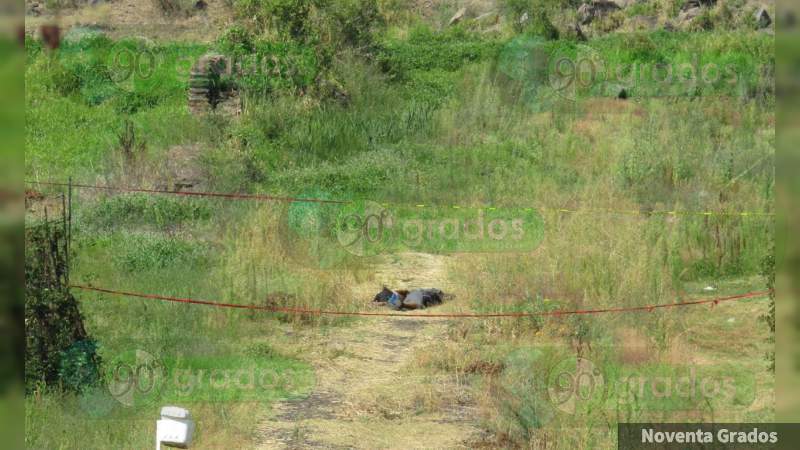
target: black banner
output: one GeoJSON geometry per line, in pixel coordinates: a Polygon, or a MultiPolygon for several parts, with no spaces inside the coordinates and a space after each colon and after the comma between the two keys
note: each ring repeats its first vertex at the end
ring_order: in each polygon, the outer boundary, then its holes
{"type": "Polygon", "coordinates": [[[796,448],[800,443],[800,424],[776,423],[618,423],[618,449],[624,450],[637,449],[653,450],[658,449],[702,449],[706,450],[751,449],[785,449],[796,448]]]}

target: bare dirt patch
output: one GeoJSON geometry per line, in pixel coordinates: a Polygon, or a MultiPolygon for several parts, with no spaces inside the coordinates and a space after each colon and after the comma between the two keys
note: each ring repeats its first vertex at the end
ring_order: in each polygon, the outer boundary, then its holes
{"type": "MultiPolygon", "coordinates": [[[[316,385],[312,393],[303,399],[279,402],[261,423],[256,434],[257,448],[322,448],[327,449],[350,448],[467,448],[469,440],[478,434],[476,409],[467,387],[454,376],[429,373],[415,364],[415,353],[429,348],[438,340],[445,339],[449,321],[436,319],[394,318],[366,318],[352,326],[334,328],[324,336],[310,329],[297,338],[314,340],[308,359],[315,365],[316,385]]],[[[445,278],[446,256],[408,253],[391,257],[375,271],[374,279],[359,285],[357,290],[367,303],[382,284],[398,287],[440,287],[445,290],[450,289],[445,278]]]]}
{"type": "Polygon", "coordinates": [[[87,26],[101,28],[112,38],[136,36],[145,37],[157,40],[203,42],[213,42],[232,21],[232,13],[223,0],[207,1],[207,7],[201,11],[193,11],[190,15],[166,16],[156,7],[155,2],[148,0],[116,0],[118,1],[58,10],[47,9],[39,16],[27,15],[25,22],[27,34],[34,34],[42,24],[58,24],[62,29],[62,33],[66,33],[70,28],[78,26],[87,26]]]}

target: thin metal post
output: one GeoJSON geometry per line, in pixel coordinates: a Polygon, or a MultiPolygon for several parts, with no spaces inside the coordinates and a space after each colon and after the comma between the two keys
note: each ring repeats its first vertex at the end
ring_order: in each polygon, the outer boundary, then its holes
{"type": "Polygon", "coordinates": [[[62,228],[64,239],[65,261],[65,274],[66,284],[69,284],[70,261],[69,254],[69,244],[67,216],[66,203],[66,195],[62,192],[62,228]]]}
{"type": "Polygon", "coordinates": [[[70,261],[71,244],[72,230],[72,223],[71,219],[72,215],[72,177],[70,176],[68,180],[68,188],[67,213],[66,217],[67,221],[67,230],[66,243],[67,257],[66,255],[67,263],[67,281],[69,285],[70,261]]]}

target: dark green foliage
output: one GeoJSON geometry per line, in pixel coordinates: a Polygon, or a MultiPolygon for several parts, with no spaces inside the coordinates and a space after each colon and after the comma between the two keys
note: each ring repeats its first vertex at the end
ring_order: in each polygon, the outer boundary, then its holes
{"type": "Polygon", "coordinates": [[[68,96],[78,91],[81,86],[81,80],[73,70],[56,60],[51,62],[48,79],[45,82],[46,87],[62,96],[68,96]]]}
{"type": "Polygon", "coordinates": [[[549,40],[557,40],[559,37],[559,33],[555,26],[554,26],[546,12],[542,10],[536,10],[531,17],[529,25],[525,27],[526,33],[543,37],[549,40]]]}
{"type": "Polygon", "coordinates": [[[25,376],[26,390],[29,392],[42,386],[57,388],[73,391],[80,391],[96,383],[99,379],[99,358],[96,352],[96,346],[85,330],[76,299],[72,296],[67,286],[66,247],[61,223],[45,223],[26,230],[25,279],[26,283],[25,304],[25,319],[26,331],[25,376]]]}
{"type": "Polygon", "coordinates": [[[344,46],[366,49],[372,46],[374,42],[374,33],[376,29],[383,26],[383,20],[376,0],[335,0],[330,2],[326,10],[331,18],[331,26],[333,31],[337,32],[338,38],[344,46]]]}
{"type": "Polygon", "coordinates": [[[33,61],[40,55],[43,50],[43,44],[41,40],[36,38],[32,35],[26,34],[25,37],[25,48],[27,60],[27,64],[33,61]]]}
{"type": "Polygon", "coordinates": [[[235,3],[237,11],[241,17],[254,18],[259,25],[272,27],[288,39],[305,40],[310,36],[309,17],[315,0],[240,0],[235,3]]]}
{"type": "Polygon", "coordinates": [[[453,93],[458,79],[460,79],[459,70],[469,64],[494,59],[501,47],[501,43],[469,32],[459,27],[449,28],[441,32],[436,32],[425,26],[419,26],[411,30],[408,39],[398,40],[386,40],[381,44],[376,58],[380,68],[393,80],[405,84],[404,93],[416,102],[431,104],[440,104],[453,93]]]}
{"type": "Polygon", "coordinates": [[[268,28],[276,31],[282,40],[308,44],[318,44],[337,50],[343,47],[353,47],[365,50],[370,48],[373,42],[373,33],[384,24],[376,0],[240,0],[235,3],[238,14],[242,17],[255,19],[259,29],[268,28]]]}
{"type": "Polygon", "coordinates": [[[235,85],[241,89],[246,96],[264,97],[279,91],[292,93],[305,90],[316,80],[321,66],[318,55],[313,47],[292,41],[277,41],[256,39],[250,31],[238,25],[228,29],[218,41],[219,49],[230,58],[232,69],[230,76],[225,75],[214,81],[225,87],[235,85]]]}
{"type": "Polygon", "coordinates": [[[247,96],[265,97],[275,92],[294,92],[303,91],[313,84],[320,70],[320,66],[317,55],[312,47],[291,42],[260,41],[252,43],[248,40],[242,40],[236,45],[236,41],[228,40],[225,46],[231,53],[233,64],[236,70],[231,79],[222,78],[219,82],[236,84],[243,92],[247,96]],[[251,46],[253,50],[249,52],[245,50],[251,46]]]}
{"type": "Polygon", "coordinates": [[[550,20],[550,16],[553,12],[561,10],[563,8],[575,8],[580,3],[573,0],[537,0],[533,1],[529,0],[506,0],[503,6],[507,13],[512,18],[513,28],[518,32],[524,32],[530,35],[543,37],[550,40],[558,39],[559,33],[550,20]],[[527,20],[522,19],[527,16],[527,20]]]}
{"type": "Polygon", "coordinates": [[[528,2],[526,7],[519,16],[520,18],[514,22],[514,29],[527,35],[541,37],[548,40],[557,40],[559,37],[559,32],[550,20],[549,14],[549,10],[546,6],[528,2]],[[524,15],[528,18],[525,20],[521,20],[524,15]]]}
{"type": "Polygon", "coordinates": [[[151,108],[167,100],[185,97],[186,81],[181,77],[188,76],[188,64],[204,49],[200,46],[178,45],[155,46],[147,42],[130,39],[114,42],[101,35],[85,37],[75,42],[65,42],[58,51],[42,55],[38,45],[31,44],[28,52],[29,58],[38,59],[37,75],[46,89],[61,96],[78,100],[89,106],[96,106],[109,101],[118,113],[129,114],[151,108]]]}
{"type": "Polygon", "coordinates": [[[306,39],[310,30],[308,20],[312,5],[313,0],[268,0],[261,2],[263,11],[269,18],[269,24],[276,28],[285,35],[293,39],[306,39]]]}
{"type": "Polygon", "coordinates": [[[435,32],[426,26],[419,26],[410,31],[408,39],[402,40],[388,40],[382,43],[380,52],[377,59],[383,70],[394,78],[400,80],[407,80],[413,77],[416,72],[421,71],[441,70],[450,72],[458,70],[468,63],[486,60],[494,57],[499,49],[500,43],[468,32],[458,27],[448,29],[441,32],[435,32]]]}
{"type": "Polygon", "coordinates": [[[97,346],[93,340],[82,340],[76,342],[67,349],[61,353],[58,375],[61,386],[68,391],[79,392],[90,386],[96,385],[100,380],[100,372],[98,363],[97,346]]]}
{"type": "Polygon", "coordinates": [[[220,50],[227,54],[234,55],[242,55],[251,53],[255,50],[254,43],[254,38],[251,32],[240,25],[234,25],[226,30],[218,40],[220,50]]]}
{"type": "Polygon", "coordinates": [[[585,83],[574,84],[577,92],[569,94],[579,97],[604,96],[603,86],[617,84],[624,85],[629,98],[728,96],[745,99],[760,98],[769,98],[774,58],[770,49],[772,39],[766,35],[757,35],[747,40],[741,40],[735,33],[715,32],[711,38],[711,33],[674,33],[660,31],[652,33],[622,33],[606,35],[579,46],[572,42],[558,41],[547,41],[541,48],[552,55],[566,56],[577,65],[583,61],[597,60],[593,77],[585,83]]]}
{"type": "Polygon", "coordinates": [[[113,94],[116,88],[113,83],[111,73],[105,60],[105,53],[99,50],[110,48],[112,44],[108,39],[102,36],[84,39],[74,44],[68,44],[56,53],[46,56],[49,58],[45,81],[47,88],[64,97],[78,94],[88,105],[97,105],[113,94]]]}
{"type": "Polygon", "coordinates": [[[528,12],[531,6],[531,0],[506,0],[503,4],[503,8],[512,20],[517,31],[521,31],[520,21],[524,14],[528,12]]]}
{"type": "Polygon", "coordinates": [[[4,224],[0,225],[0,280],[0,290],[5,300],[0,308],[0,316],[3,320],[0,324],[0,332],[4,337],[0,350],[2,357],[0,357],[0,391],[7,392],[17,389],[21,382],[24,371],[25,332],[24,325],[24,287],[22,281],[24,273],[19,261],[23,259],[25,250],[22,230],[18,221],[7,220],[4,224]]]}

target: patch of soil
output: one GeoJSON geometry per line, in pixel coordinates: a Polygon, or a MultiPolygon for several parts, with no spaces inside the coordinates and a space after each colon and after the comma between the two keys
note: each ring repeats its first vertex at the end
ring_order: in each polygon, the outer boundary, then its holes
{"type": "Polygon", "coordinates": [[[102,29],[112,38],[137,36],[156,40],[204,42],[213,42],[232,21],[233,14],[224,1],[209,1],[204,9],[190,11],[186,14],[166,15],[156,7],[156,2],[145,0],[116,0],[112,2],[98,2],[94,5],[88,4],[75,8],[63,8],[59,10],[43,7],[45,1],[39,1],[39,13],[27,15],[25,22],[26,34],[35,35],[42,24],[58,24],[62,29],[64,35],[72,27],[86,26],[102,29]]]}
{"type": "MultiPolygon", "coordinates": [[[[313,340],[313,353],[307,356],[315,367],[316,385],[313,391],[303,399],[278,402],[269,416],[262,421],[256,433],[257,449],[319,448],[323,449],[356,448],[470,448],[466,441],[479,434],[476,409],[466,386],[453,376],[430,375],[413,364],[415,353],[431,347],[431,343],[445,338],[449,321],[392,317],[363,319],[352,326],[332,328],[324,337],[313,330],[304,331],[297,339],[313,340]]],[[[397,280],[408,279],[414,283],[411,287],[447,287],[444,268],[447,257],[422,254],[405,254],[376,268],[376,278],[358,287],[367,304],[381,283],[398,287],[397,280]]]]}

